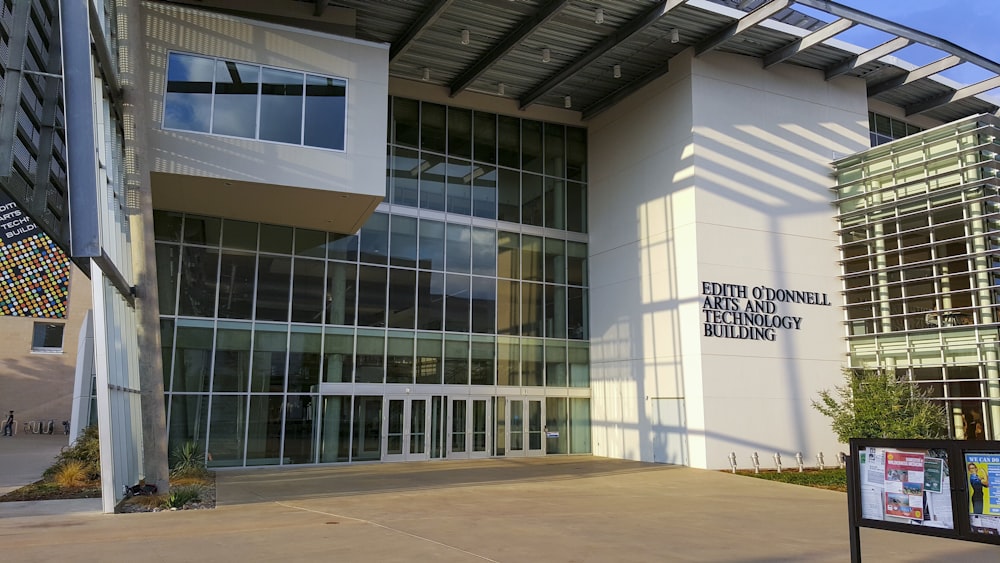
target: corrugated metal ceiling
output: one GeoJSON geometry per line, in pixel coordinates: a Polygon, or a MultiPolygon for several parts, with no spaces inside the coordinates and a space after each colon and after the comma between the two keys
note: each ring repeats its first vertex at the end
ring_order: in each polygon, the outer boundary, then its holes
{"type": "MultiPolygon", "coordinates": [[[[995,76],[1000,75],[1000,64],[935,37],[924,34],[826,0],[292,0],[274,0],[273,4],[313,4],[313,19],[269,16],[247,7],[255,4],[234,0],[186,0],[179,3],[322,30],[322,14],[329,8],[348,8],[356,13],[356,37],[391,44],[390,76],[432,82],[449,88],[454,95],[464,89],[518,99],[522,107],[533,104],[564,107],[568,95],[573,109],[581,111],[584,118],[590,118],[669,69],[669,59],[687,47],[764,58],[823,28],[827,22],[809,14],[826,11],[831,21],[839,17],[921,43],[974,62],[995,76]],[[771,16],[733,34],[731,29],[740,19],[755,20],[765,12],[771,16]],[[677,43],[670,41],[673,29],[678,30],[677,43]],[[468,43],[462,43],[463,30],[468,30],[468,43]],[[724,40],[717,44],[711,40],[721,33],[724,40]],[[615,78],[614,66],[619,64],[620,76],[615,78]],[[596,22],[599,8],[604,21],[596,22]]],[[[996,100],[972,96],[955,99],[956,87],[930,76],[875,94],[873,98],[946,122],[972,114],[999,112],[996,100]]],[[[794,53],[783,62],[831,72],[865,50],[838,42],[835,37],[794,53]]],[[[903,76],[914,68],[889,56],[849,67],[845,74],[865,79],[870,88],[890,78],[903,76]]]]}

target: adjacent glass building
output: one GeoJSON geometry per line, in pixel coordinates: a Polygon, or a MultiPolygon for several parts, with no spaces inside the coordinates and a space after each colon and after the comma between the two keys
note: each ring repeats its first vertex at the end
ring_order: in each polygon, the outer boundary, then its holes
{"type": "Polygon", "coordinates": [[[158,210],[154,216],[168,429],[171,446],[191,441],[203,446],[211,467],[585,453],[591,452],[587,255],[587,150],[585,129],[401,98],[390,98],[385,199],[356,235],[158,210]]]}
{"type": "Polygon", "coordinates": [[[1000,122],[993,116],[978,116],[915,134],[835,162],[845,300],[847,337],[852,367],[883,367],[917,383],[935,399],[944,403],[951,414],[951,435],[960,438],[997,438],[997,425],[1000,421],[1000,383],[998,329],[1000,294],[1000,195],[998,189],[1000,122]],[[986,421],[987,436],[965,436],[965,427],[976,417],[986,421]]]}

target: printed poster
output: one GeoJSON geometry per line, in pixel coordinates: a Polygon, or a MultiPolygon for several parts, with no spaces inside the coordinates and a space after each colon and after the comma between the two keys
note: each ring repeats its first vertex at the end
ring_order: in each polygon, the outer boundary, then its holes
{"type": "Polygon", "coordinates": [[[859,466],[861,478],[861,508],[862,518],[873,520],[898,522],[913,525],[951,529],[955,528],[952,514],[951,487],[947,462],[947,452],[943,450],[899,450],[884,448],[869,447],[859,452],[859,466]]]}
{"type": "Polygon", "coordinates": [[[1000,454],[989,454],[965,453],[966,475],[970,497],[969,513],[975,515],[985,515],[1000,516],[1000,454]]]}
{"type": "Polygon", "coordinates": [[[924,485],[924,464],[926,456],[921,453],[913,453],[893,451],[886,453],[885,462],[885,515],[890,516],[922,520],[924,513],[923,501],[924,485]]]}

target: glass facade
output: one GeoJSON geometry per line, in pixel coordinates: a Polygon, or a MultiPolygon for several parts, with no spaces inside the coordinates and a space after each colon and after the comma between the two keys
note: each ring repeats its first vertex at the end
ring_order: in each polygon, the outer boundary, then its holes
{"type": "Polygon", "coordinates": [[[883,367],[917,383],[935,399],[945,402],[952,416],[952,435],[963,439],[973,419],[984,419],[988,437],[1000,437],[1000,346],[998,340],[1000,289],[1000,196],[997,179],[1000,166],[996,150],[1000,121],[978,117],[943,126],[896,141],[837,162],[837,186],[847,334],[852,367],[883,367]]]}
{"type": "Polygon", "coordinates": [[[155,212],[156,254],[171,448],[188,440],[203,444],[211,466],[228,466],[590,452],[586,189],[586,133],[581,129],[396,98],[390,100],[386,199],[358,233],[348,235],[163,211],[155,212]],[[524,446],[517,451],[504,446],[514,441],[524,446]]]}

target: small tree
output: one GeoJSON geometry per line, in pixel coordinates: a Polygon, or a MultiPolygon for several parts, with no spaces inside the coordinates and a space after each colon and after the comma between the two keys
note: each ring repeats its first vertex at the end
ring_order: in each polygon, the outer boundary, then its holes
{"type": "Polygon", "coordinates": [[[835,394],[827,390],[820,391],[820,400],[812,402],[813,407],[832,419],[832,428],[844,444],[851,438],[922,438],[929,439],[947,437],[947,415],[944,406],[928,400],[927,395],[913,383],[897,379],[894,374],[883,370],[852,371],[848,369],[845,373],[846,385],[835,387],[835,394]]]}

